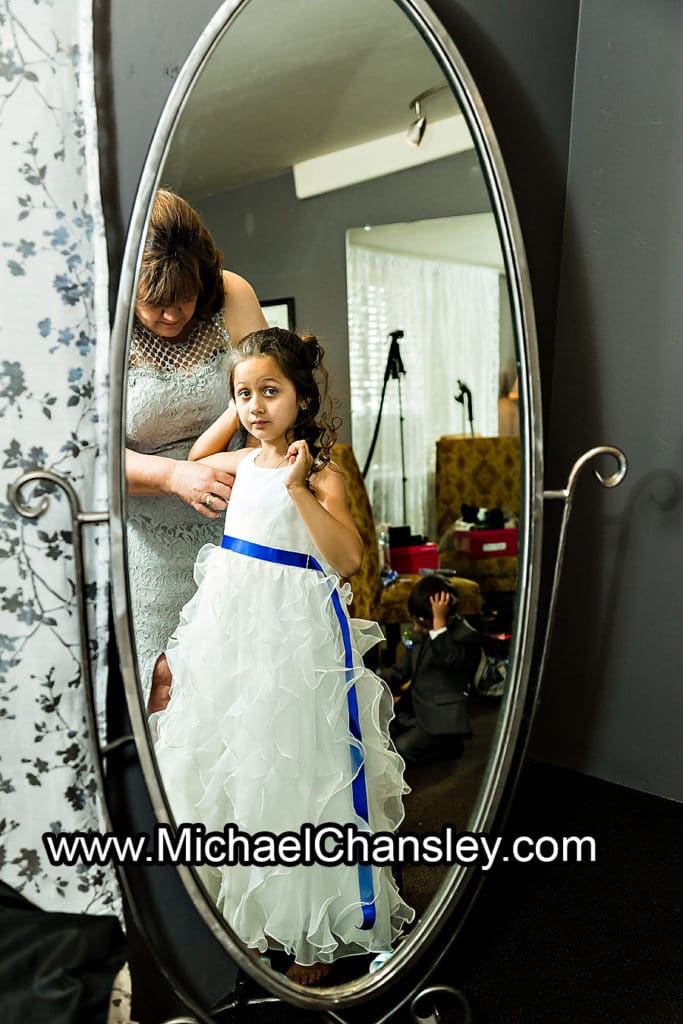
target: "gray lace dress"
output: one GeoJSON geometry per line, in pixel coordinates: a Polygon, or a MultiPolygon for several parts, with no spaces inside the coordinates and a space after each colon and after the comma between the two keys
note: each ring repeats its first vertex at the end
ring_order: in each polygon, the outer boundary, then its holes
{"type": "MultiPolygon", "coordinates": [[[[138,452],[185,460],[196,437],[224,412],[228,401],[227,356],[230,343],[221,310],[210,321],[198,322],[186,341],[179,343],[161,339],[135,319],[132,335],[128,374],[126,446],[138,452]]],[[[180,610],[196,591],[192,570],[199,549],[206,543],[220,543],[224,519],[208,520],[176,496],[128,496],[127,533],[131,610],[140,680],[146,704],[154,665],[176,626],[180,610]]]]}

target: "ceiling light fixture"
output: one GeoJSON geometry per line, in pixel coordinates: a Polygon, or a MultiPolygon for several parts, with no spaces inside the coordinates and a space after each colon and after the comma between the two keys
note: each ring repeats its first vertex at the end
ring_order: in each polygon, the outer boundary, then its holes
{"type": "Polygon", "coordinates": [[[412,100],[409,105],[410,109],[414,111],[415,119],[411,124],[405,136],[406,142],[412,146],[417,147],[421,144],[427,124],[427,119],[426,115],[422,110],[422,103],[430,97],[447,89],[447,85],[442,85],[433,87],[424,91],[412,100]]]}

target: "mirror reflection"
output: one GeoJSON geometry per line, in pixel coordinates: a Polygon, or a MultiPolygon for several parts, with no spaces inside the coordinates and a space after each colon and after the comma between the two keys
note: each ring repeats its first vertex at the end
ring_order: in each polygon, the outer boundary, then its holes
{"type": "MultiPolygon", "coordinates": [[[[227,824],[246,834],[300,832],[304,823],[346,825],[366,835],[440,834],[444,825],[466,831],[489,759],[505,680],[515,588],[520,478],[515,348],[502,255],[484,176],[463,117],[428,47],[394,0],[319,0],[313,17],[305,0],[288,3],[289,46],[281,37],[274,0],[250,0],[224,34],[190,94],[168,152],[144,250],[131,337],[127,389],[127,535],[132,615],[139,675],[162,778],[174,819],[220,832],[227,824]],[[253,545],[306,556],[305,566],[266,559],[253,545]],[[325,413],[326,368],[335,405],[325,413]]],[[[450,865],[389,858],[380,865],[239,865],[198,870],[208,896],[249,949],[303,984],[336,983],[379,966],[434,902],[450,865]]]]}

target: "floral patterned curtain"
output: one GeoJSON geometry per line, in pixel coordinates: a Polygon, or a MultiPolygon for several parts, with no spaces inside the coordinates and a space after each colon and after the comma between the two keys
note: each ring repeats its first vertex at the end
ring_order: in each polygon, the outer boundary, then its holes
{"type": "MultiPolygon", "coordinates": [[[[7,500],[7,486],[27,470],[39,467],[64,475],[77,490],[84,510],[106,509],[106,379],[108,355],[107,265],[100,197],[92,57],[92,12],[89,0],[66,3],[55,0],[0,0],[0,207],[2,211],[0,354],[0,413],[2,420],[0,503],[0,781],[0,877],[44,910],[107,913],[117,910],[118,894],[112,870],[84,865],[74,868],[50,866],[40,837],[48,831],[98,829],[102,825],[89,742],[81,674],[70,513],[61,491],[50,495],[50,510],[36,522],[19,517],[7,500]]],[[[87,596],[96,639],[91,652],[100,690],[105,676],[108,556],[106,526],[89,527],[87,596]]],[[[31,504],[30,488],[23,497],[31,504]]]]}

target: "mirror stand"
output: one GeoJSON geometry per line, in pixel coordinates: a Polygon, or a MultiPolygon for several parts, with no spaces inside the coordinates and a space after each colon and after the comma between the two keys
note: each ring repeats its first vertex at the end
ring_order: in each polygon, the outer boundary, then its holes
{"type": "Polygon", "coordinates": [[[576,460],[570,472],[566,487],[558,490],[543,490],[543,498],[547,501],[560,501],[564,503],[553,572],[553,578],[546,620],[541,641],[541,652],[538,673],[539,682],[543,678],[552,630],[554,623],[559,585],[559,581],[564,560],[568,527],[571,515],[576,485],[583,469],[589,464],[602,456],[612,456],[617,462],[617,470],[606,478],[595,468],[594,474],[598,482],[604,487],[610,489],[620,485],[626,475],[628,466],[626,456],[622,450],[613,446],[598,446],[588,450],[576,460]]]}
{"type": "MultiPolygon", "coordinates": [[[[104,783],[104,762],[111,752],[133,741],[133,735],[125,734],[103,745],[97,726],[95,692],[89,655],[90,645],[89,623],[86,611],[83,541],[83,529],[88,526],[107,524],[110,518],[108,512],[83,512],[77,493],[66,478],[49,471],[37,469],[25,473],[8,487],[8,500],[17,513],[28,519],[37,520],[48,510],[50,498],[44,492],[33,506],[22,500],[22,490],[30,484],[41,483],[63,490],[69,501],[73,539],[75,575],[79,628],[81,670],[86,698],[86,711],[94,768],[107,829],[111,829],[111,815],[104,783]]],[[[562,501],[563,507],[553,571],[553,578],[546,618],[541,634],[538,679],[542,679],[554,622],[561,571],[564,561],[567,536],[577,482],[584,468],[601,457],[608,456],[616,460],[617,470],[607,477],[594,468],[593,472],[600,485],[609,489],[619,486],[627,473],[627,459],[622,450],[613,446],[597,446],[586,451],[572,466],[565,488],[543,491],[544,501],[562,501]]],[[[470,1024],[472,1017],[467,1000],[459,991],[448,986],[423,986],[428,976],[432,974],[457,934],[455,928],[438,961],[399,1003],[373,1022],[379,1024],[389,1021],[399,1007],[409,1002],[409,1012],[414,1022],[436,1022],[442,1019],[437,1003],[446,1001],[451,1009],[461,1010],[463,1024],[470,1024]]],[[[253,1005],[282,1002],[278,996],[248,996],[244,991],[244,982],[237,981],[233,999],[207,1012],[198,1010],[200,1017],[174,1017],[165,1024],[199,1024],[217,1019],[214,1015],[229,1013],[253,1005]]],[[[118,865],[119,878],[134,919],[142,925],[141,930],[145,935],[143,916],[138,907],[124,865],[118,865]]],[[[321,1020],[336,1024],[348,1024],[345,1019],[329,1008],[318,1009],[321,1020]]],[[[194,1000],[188,998],[174,978],[169,978],[173,988],[184,1002],[191,1006],[194,1000]]]]}

